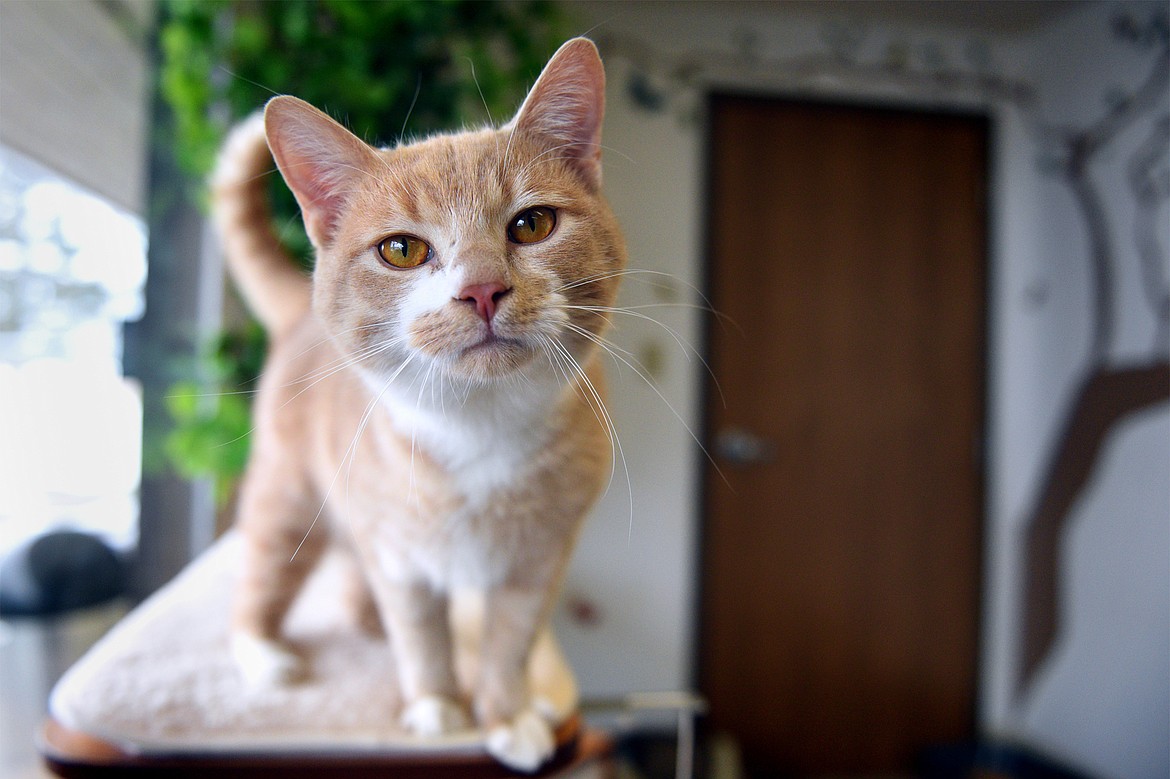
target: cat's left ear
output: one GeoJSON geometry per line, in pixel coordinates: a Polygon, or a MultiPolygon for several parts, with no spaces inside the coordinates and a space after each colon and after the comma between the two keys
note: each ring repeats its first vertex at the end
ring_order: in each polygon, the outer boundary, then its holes
{"type": "Polygon", "coordinates": [[[605,74],[597,48],[589,39],[575,38],[562,45],[549,61],[511,124],[517,132],[530,134],[542,139],[561,159],[567,159],[593,188],[599,188],[601,183],[601,134],[605,105],[605,74]]]}

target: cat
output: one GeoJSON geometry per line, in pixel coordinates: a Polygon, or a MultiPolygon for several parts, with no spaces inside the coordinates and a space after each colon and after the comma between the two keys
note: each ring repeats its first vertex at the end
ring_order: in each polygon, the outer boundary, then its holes
{"type": "Polygon", "coordinates": [[[532,771],[553,754],[553,733],[526,689],[525,669],[535,637],[546,624],[579,529],[610,474],[612,452],[599,349],[627,258],[622,234],[600,188],[605,76],[598,50],[579,37],[564,44],[552,57],[512,120],[503,127],[439,135],[393,148],[372,148],[316,108],[291,96],[274,97],[259,116],[237,128],[224,146],[212,184],[213,215],[236,286],[270,336],[270,351],[254,405],[256,431],[239,501],[237,525],[246,553],[232,618],[233,646],[240,668],[252,683],[287,683],[302,673],[297,656],[281,644],[281,624],[301,584],[329,545],[343,546],[353,559],[353,608],[370,631],[384,626],[401,683],[402,726],[418,736],[437,736],[479,722],[489,752],[508,765],[532,771]],[[284,253],[269,227],[264,181],[273,159],[296,198],[317,257],[311,282],[284,253]],[[472,690],[462,691],[453,666],[447,606],[457,587],[484,591],[484,626],[479,673],[472,690]]]}

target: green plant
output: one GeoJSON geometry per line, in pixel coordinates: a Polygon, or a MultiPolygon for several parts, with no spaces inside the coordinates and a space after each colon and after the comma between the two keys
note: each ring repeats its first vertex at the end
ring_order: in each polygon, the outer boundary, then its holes
{"type": "Polygon", "coordinates": [[[263,329],[255,322],[248,322],[238,329],[222,331],[215,336],[201,362],[201,373],[209,377],[204,384],[192,379],[182,380],[172,385],[166,399],[166,408],[174,424],[164,442],[164,453],[180,476],[190,479],[214,476],[217,499],[221,504],[229,498],[235,483],[246,465],[251,424],[250,403],[255,381],[262,365],[265,351],[265,339],[263,329]],[[215,388],[209,394],[205,384],[215,388]]]}
{"type": "MultiPolygon", "coordinates": [[[[293,94],[333,114],[359,136],[383,146],[401,139],[509,115],[562,37],[557,6],[543,0],[516,2],[468,2],[464,0],[163,0],[158,36],[159,58],[158,87],[165,109],[155,137],[190,179],[189,194],[200,201],[218,146],[230,125],[257,110],[274,94],[293,94]]],[[[167,407],[174,424],[163,447],[175,471],[188,478],[215,477],[220,497],[228,496],[246,461],[250,420],[248,391],[263,359],[263,333],[253,324],[242,330],[218,334],[197,372],[205,378],[178,382],[168,394],[167,407]]],[[[271,177],[274,226],[292,255],[309,265],[312,257],[293,198],[278,176],[271,177]]]]}

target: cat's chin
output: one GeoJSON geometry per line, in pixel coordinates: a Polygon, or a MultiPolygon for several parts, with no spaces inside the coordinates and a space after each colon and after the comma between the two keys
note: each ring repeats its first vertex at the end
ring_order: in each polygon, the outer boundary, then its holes
{"type": "Polygon", "coordinates": [[[497,379],[511,376],[522,370],[531,363],[536,355],[535,349],[517,340],[492,337],[460,350],[454,360],[447,364],[446,369],[451,375],[470,380],[497,379]]]}

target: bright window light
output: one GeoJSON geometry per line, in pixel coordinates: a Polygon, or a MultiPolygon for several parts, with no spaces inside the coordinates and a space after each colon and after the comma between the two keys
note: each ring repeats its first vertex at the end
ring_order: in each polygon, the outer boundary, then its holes
{"type": "Polygon", "coordinates": [[[61,527],[97,533],[118,549],[133,546],[137,540],[142,424],[141,394],[136,383],[122,376],[122,325],[143,315],[147,236],[142,221],[14,151],[0,145],[0,556],[35,535],[61,527]]]}

